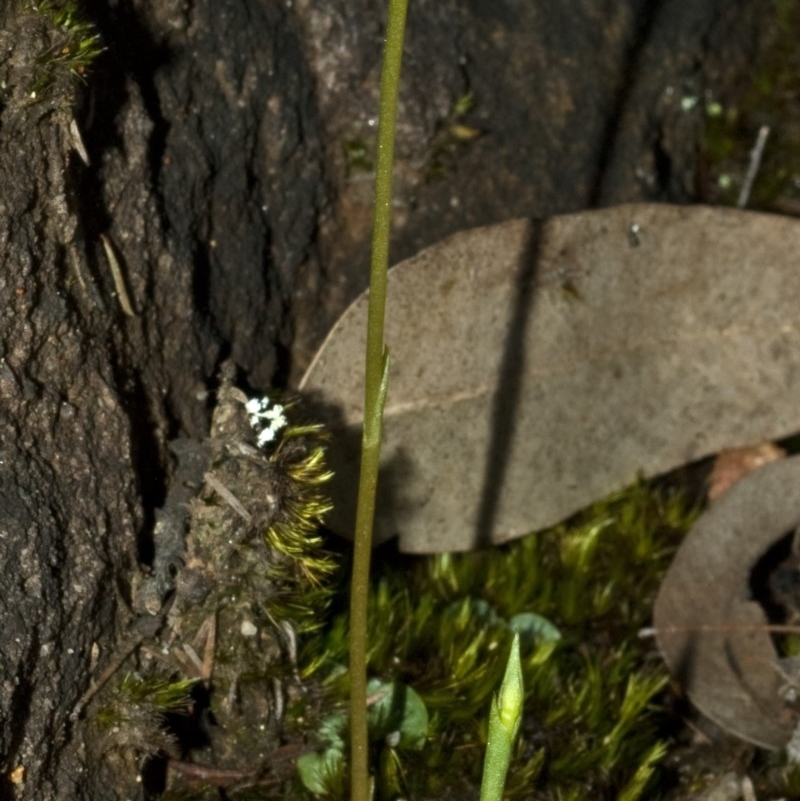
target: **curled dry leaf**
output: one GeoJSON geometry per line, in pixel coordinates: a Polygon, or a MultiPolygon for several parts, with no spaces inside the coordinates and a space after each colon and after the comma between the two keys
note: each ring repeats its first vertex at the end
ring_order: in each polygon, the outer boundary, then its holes
{"type": "MultiPolygon", "coordinates": [[[[631,205],[534,222],[520,220],[458,234],[394,268],[390,273],[386,339],[391,359],[377,515],[378,540],[399,534],[401,549],[412,552],[458,551],[508,540],[559,521],[643,475],[652,476],[741,443],[781,438],[800,429],[800,335],[795,320],[800,274],[795,265],[800,247],[800,225],[794,220],[727,209],[631,205]]],[[[304,377],[300,387],[319,399],[335,438],[330,452],[335,510],[328,520],[333,529],[348,535],[353,526],[362,415],[366,298],[362,296],[340,319],[304,377]]]]}
{"type": "Polygon", "coordinates": [[[765,464],[787,457],[786,451],[771,442],[764,442],[757,445],[724,450],[716,457],[712,471],[709,478],[708,500],[714,501],[737,481],[765,464]]]}
{"type": "Polygon", "coordinates": [[[787,702],[787,690],[797,679],[779,659],[769,631],[766,612],[751,596],[751,576],[754,567],[769,549],[800,525],[800,456],[768,464],[737,482],[702,515],[683,542],[661,586],[653,611],[658,645],[667,664],[695,706],[724,729],[752,743],[772,750],[786,747],[798,723],[798,711],[787,702]]]}

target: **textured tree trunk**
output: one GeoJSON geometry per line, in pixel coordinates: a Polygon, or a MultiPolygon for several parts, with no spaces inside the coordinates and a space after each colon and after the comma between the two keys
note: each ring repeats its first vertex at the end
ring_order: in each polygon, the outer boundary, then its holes
{"type": "Polygon", "coordinates": [[[231,355],[256,385],[267,386],[284,365],[289,339],[286,311],[300,264],[306,259],[315,223],[322,174],[308,72],[281,5],[252,3],[198,4],[189,18],[168,4],[98,8],[95,18],[107,48],[86,85],[56,58],[71,43],[65,26],[29,5],[3,11],[4,102],[0,121],[0,242],[0,285],[4,299],[0,335],[1,450],[0,455],[0,557],[5,573],[0,589],[0,797],[94,799],[125,797],[135,789],[135,774],[108,779],[83,746],[87,717],[70,719],[98,661],[108,657],[123,632],[136,563],[150,559],[153,512],[165,497],[167,440],[178,433],[207,435],[210,389],[220,360],[231,355]],[[41,80],[39,63],[50,59],[53,79],[41,80]]]}
{"type": "Polygon", "coordinates": [[[141,493],[133,463],[131,414],[120,388],[120,364],[110,340],[111,328],[120,325],[118,304],[93,302],[88,291],[96,292],[87,260],[77,194],[79,185],[70,133],[72,99],[69,76],[59,75],[41,87],[35,60],[57,44],[58,33],[39,15],[4,10],[2,38],[4,103],[0,120],[0,294],[3,300],[0,345],[0,561],[4,569],[0,592],[0,798],[84,798],[93,781],[87,775],[81,735],[69,716],[88,681],[93,649],[108,647],[115,617],[115,589],[120,578],[135,565],[135,538],[143,523],[141,493]]]}
{"type": "MultiPolygon", "coordinates": [[[[100,661],[124,635],[132,574],[152,557],[153,512],[163,502],[168,476],[167,441],[176,435],[206,436],[216,373],[222,359],[232,357],[252,387],[282,386],[299,374],[330,323],[365,282],[370,212],[369,178],[384,4],[375,0],[297,0],[294,5],[270,0],[87,0],[81,12],[96,24],[106,49],[84,79],[69,73],[64,25],[30,3],[0,2],[0,520],[0,799],[108,799],[136,797],[135,776],[109,775],[85,747],[89,716],[70,717],[100,661]]],[[[594,0],[565,4],[480,0],[461,3],[412,1],[399,134],[396,253],[399,259],[457,229],[516,216],[542,215],[624,200],[691,200],[700,124],[663,100],[666,87],[690,86],[698,95],[709,82],[730,83],[748,68],[760,3],[714,0],[698,3],[615,0],[599,18],[594,0]],[[456,101],[473,91],[474,110],[459,117],[456,101]],[[455,125],[471,126],[479,137],[465,137],[455,125]]]]}

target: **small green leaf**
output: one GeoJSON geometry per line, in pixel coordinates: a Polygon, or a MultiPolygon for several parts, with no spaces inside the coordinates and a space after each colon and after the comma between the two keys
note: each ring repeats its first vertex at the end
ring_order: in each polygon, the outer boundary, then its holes
{"type": "Polygon", "coordinates": [[[562,639],[561,633],[557,627],[547,619],[535,613],[526,612],[517,614],[511,617],[508,624],[511,631],[519,634],[523,647],[527,649],[543,643],[555,643],[562,639]]]}
{"type": "Polygon", "coordinates": [[[374,740],[391,739],[390,745],[398,749],[420,750],[424,745],[428,729],[428,715],[426,706],[418,694],[410,687],[399,682],[384,682],[378,679],[372,679],[368,684],[368,695],[372,697],[384,693],[370,708],[368,718],[370,737],[374,740]]]}
{"type": "Polygon", "coordinates": [[[318,795],[332,795],[337,796],[343,788],[344,766],[344,756],[341,750],[334,748],[329,748],[320,753],[308,753],[299,757],[297,761],[297,767],[300,778],[304,786],[311,792],[318,795]]]}
{"type": "Polygon", "coordinates": [[[323,720],[319,727],[318,734],[320,742],[330,748],[335,749],[344,750],[345,745],[344,734],[347,724],[346,716],[340,713],[336,713],[329,716],[323,720]]]}

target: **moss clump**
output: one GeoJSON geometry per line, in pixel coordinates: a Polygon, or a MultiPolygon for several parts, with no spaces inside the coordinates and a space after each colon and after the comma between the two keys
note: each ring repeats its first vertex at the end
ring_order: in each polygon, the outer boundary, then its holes
{"type": "MultiPolygon", "coordinates": [[[[230,798],[246,798],[257,786],[263,799],[276,790],[274,756],[307,704],[307,689],[299,679],[298,640],[321,626],[332,593],[336,562],[323,546],[319,524],[329,507],[323,489],[330,476],[324,460],[324,432],[315,424],[283,427],[271,445],[259,446],[265,432],[272,438],[273,429],[253,430],[254,412],[248,415],[246,398],[235,388],[227,384],[220,389],[211,432],[211,463],[204,486],[192,503],[183,582],[189,590],[182,598],[179,578],[175,614],[170,617],[170,636],[182,642],[181,669],[190,676],[191,667],[182,658],[187,652],[193,659],[208,693],[206,717],[196,722],[208,745],[193,750],[193,759],[213,773],[230,775],[225,784],[230,798]],[[271,780],[261,782],[267,772],[271,780]]],[[[283,423],[284,407],[270,406],[283,423]]],[[[268,408],[267,399],[257,402],[257,408],[268,408]]],[[[176,780],[174,790],[182,790],[184,783],[176,780]]]]}
{"type": "Polygon", "coordinates": [[[73,100],[76,79],[82,79],[103,48],[100,37],[94,25],[84,17],[76,0],[24,0],[12,20],[13,28],[6,29],[3,43],[7,56],[0,65],[0,83],[2,87],[4,103],[27,106],[45,101],[58,107],[69,107],[73,100]]]}
{"type": "Polygon", "coordinates": [[[96,28],[81,15],[78,5],[70,0],[42,0],[36,3],[29,3],[27,7],[42,17],[49,24],[52,40],[48,48],[39,54],[36,60],[38,69],[35,82],[31,89],[32,93],[39,94],[59,80],[61,75],[71,77],[82,78],[92,63],[104,49],[96,28]]]}
{"type": "Polygon", "coordinates": [[[145,756],[153,756],[161,750],[171,749],[175,744],[174,739],[166,729],[167,716],[173,713],[187,710],[191,703],[191,691],[196,680],[188,679],[167,680],[160,678],[147,678],[134,673],[127,673],[113,688],[96,714],[95,723],[104,736],[102,746],[105,751],[128,749],[145,756]]]}
{"type": "Polygon", "coordinates": [[[425,167],[425,177],[429,182],[443,179],[454,170],[459,154],[466,145],[481,136],[482,132],[468,124],[467,120],[475,105],[474,95],[469,91],[455,99],[449,113],[437,124],[435,133],[425,167]]]}
{"type": "MultiPolygon", "coordinates": [[[[642,797],[667,749],[657,734],[656,698],[668,679],[661,662],[652,659],[652,646],[638,639],[638,630],[647,623],[659,581],[674,548],[677,533],[687,529],[694,514],[678,496],[640,484],[591,508],[572,523],[530,536],[492,551],[397,561],[382,567],[379,555],[371,599],[370,674],[405,683],[420,694],[431,717],[425,749],[391,754],[400,762],[409,793],[416,798],[458,799],[473,795],[479,785],[489,699],[500,682],[513,632],[521,632],[526,705],[516,759],[511,768],[505,796],[511,799],[615,798],[630,801],[642,797]]],[[[332,709],[346,697],[346,620],[340,616],[322,642],[310,642],[307,647],[323,650],[329,663],[329,689],[332,709]]],[[[376,765],[387,763],[385,743],[376,743],[376,765]]]]}
{"type": "Polygon", "coordinates": [[[142,685],[151,688],[153,698],[132,692],[128,677],[103,702],[96,720],[100,729],[120,731],[143,775],[155,773],[154,762],[165,766],[166,788],[147,791],[163,798],[213,798],[222,786],[229,799],[282,798],[297,782],[293,761],[298,745],[283,749],[293,737],[302,738],[302,722],[315,719],[313,690],[300,677],[311,670],[297,655],[300,638],[322,627],[335,585],[337,562],[325,549],[318,526],[329,505],[323,489],[330,476],[325,464],[325,434],[318,425],[288,425],[285,408],[266,399],[251,401],[233,385],[230,368],[225,373],[213,416],[202,485],[190,504],[184,554],[172,558],[177,570],[174,590],[159,636],[140,645],[133,668],[142,685]],[[190,687],[192,700],[176,704],[171,696],[190,687]],[[140,732],[149,725],[152,747],[146,748],[140,732]]]}
{"type": "Polygon", "coordinates": [[[348,180],[360,175],[371,175],[374,171],[374,164],[368,147],[364,140],[353,138],[342,140],[341,151],[345,166],[345,175],[348,180]]]}

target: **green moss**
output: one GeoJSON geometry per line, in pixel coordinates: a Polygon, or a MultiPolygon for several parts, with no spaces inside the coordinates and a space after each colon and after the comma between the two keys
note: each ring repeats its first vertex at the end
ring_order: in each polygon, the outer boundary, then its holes
{"type": "MultiPolygon", "coordinates": [[[[526,710],[516,759],[512,766],[506,793],[510,799],[617,798],[632,801],[642,796],[667,751],[658,737],[657,697],[668,679],[661,662],[652,660],[652,645],[637,638],[638,630],[647,623],[657,586],[674,548],[676,533],[687,528],[694,516],[678,496],[639,485],[595,506],[570,524],[529,536],[492,551],[397,561],[377,571],[371,597],[370,668],[372,675],[404,682],[421,694],[431,718],[426,749],[399,755],[412,796],[461,799],[479,785],[489,699],[499,684],[516,622],[524,627],[522,659],[526,691],[526,710]],[[531,625],[532,612],[553,623],[552,629],[531,625]]],[[[322,642],[307,645],[327,654],[331,705],[345,702],[346,621],[340,616],[322,642]]],[[[378,743],[375,760],[384,749],[378,743]]]]}
{"type": "Polygon", "coordinates": [[[73,0],[40,0],[40,2],[24,2],[23,11],[39,17],[45,24],[41,49],[36,56],[32,82],[27,91],[31,100],[40,100],[64,82],[84,77],[92,63],[103,50],[99,34],[94,26],[81,13],[79,5],[73,0]]]}
{"type": "Polygon", "coordinates": [[[466,92],[455,99],[449,113],[438,123],[425,168],[425,179],[432,181],[444,179],[453,170],[459,154],[466,145],[480,136],[482,132],[468,124],[469,114],[474,110],[475,98],[471,92],[466,92]]]}
{"type": "Polygon", "coordinates": [[[367,145],[363,139],[355,138],[348,138],[343,141],[341,147],[342,154],[344,161],[346,178],[350,179],[360,175],[368,175],[374,173],[374,163],[367,145]]]}
{"type": "Polygon", "coordinates": [[[126,750],[139,757],[151,756],[174,745],[173,739],[165,727],[167,716],[177,711],[186,710],[190,704],[190,694],[195,681],[184,679],[167,679],[151,676],[147,677],[134,673],[127,673],[106,695],[104,701],[93,718],[93,722],[102,743],[102,750],[106,753],[116,750],[126,750]]]}

